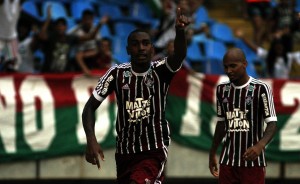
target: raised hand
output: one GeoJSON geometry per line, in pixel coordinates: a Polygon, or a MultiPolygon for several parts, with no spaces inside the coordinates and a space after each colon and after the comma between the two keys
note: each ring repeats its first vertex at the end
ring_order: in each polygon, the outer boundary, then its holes
{"type": "Polygon", "coordinates": [[[179,28],[183,29],[187,27],[190,23],[190,21],[188,17],[183,14],[180,7],[178,7],[176,13],[177,17],[176,15],[176,27],[179,28]]]}

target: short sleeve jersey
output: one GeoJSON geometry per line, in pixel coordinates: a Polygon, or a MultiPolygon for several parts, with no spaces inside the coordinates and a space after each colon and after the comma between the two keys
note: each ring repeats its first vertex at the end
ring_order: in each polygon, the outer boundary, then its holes
{"type": "Polygon", "coordinates": [[[116,141],[116,152],[122,154],[128,154],[135,153],[162,148],[166,148],[170,142],[170,133],[168,121],[166,120],[165,115],[166,100],[171,80],[176,72],[169,67],[167,63],[167,58],[163,58],[163,59],[152,62],[150,67],[147,72],[141,73],[137,73],[132,70],[130,63],[125,63],[111,67],[99,80],[98,84],[93,92],[94,97],[99,101],[103,101],[110,93],[115,92],[116,98],[117,100],[118,112],[116,120],[116,130],[117,134],[116,141]]]}
{"type": "Polygon", "coordinates": [[[223,83],[217,86],[217,111],[218,121],[222,121],[225,123],[226,131],[223,148],[220,157],[220,164],[232,166],[245,167],[266,166],[265,154],[263,150],[262,154],[254,161],[247,161],[243,160],[242,156],[246,150],[248,148],[254,145],[263,137],[264,129],[264,123],[268,123],[272,121],[277,121],[277,118],[274,105],[272,91],[270,86],[257,79],[250,77],[249,81],[245,84],[241,86],[236,86],[232,83],[228,82],[223,83]]]}

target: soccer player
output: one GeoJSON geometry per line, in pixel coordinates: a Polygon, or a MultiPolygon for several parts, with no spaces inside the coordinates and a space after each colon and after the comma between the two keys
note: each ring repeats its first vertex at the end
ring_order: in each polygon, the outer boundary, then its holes
{"type": "Polygon", "coordinates": [[[94,132],[95,118],[95,111],[109,94],[114,92],[117,98],[118,112],[116,120],[116,150],[115,157],[117,169],[117,182],[123,184],[162,183],[164,176],[164,167],[166,163],[168,151],[168,146],[170,142],[170,133],[168,121],[165,118],[166,99],[170,83],[174,75],[181,67],[186,54],[187,47],[185,33],[185,29],[189,23],[188,18],[182,14],[180,8],[178,8],[176,22],[176,35],[174,43],[175,50],[173,55],[170,55],[160,60],[150,62],[153,55],[153,47],[150,36],[147,32],[140,30],[136,30],[130,33],[127,40],[127,52],[131,56],[130,63],[125,63],[111,67],[100,79],[92,94],[85,105],[82,115],[83,126],[86,134],[87,143],[86,152],[86,160],[100,168],[99,156],[104,161],[104,155],[101,147],[98,143],[94,132]]]}
{"type": "Polygon", "coordinates": [[[225,82],[218,85],[216,90],[217,108],[217,115],[218,119],[209,156],[209,168],[212,175],[219,178],[219,184],[232,184],[236,183],[251,184],[265,184],[265,169],[266,165],[265,150],[266,145],[270,142],[276,131],[277,118],[274,106],[272,92],[270,86],[263,82],[248,75],[246,71],[247,63],[245,56],[242,50],[237,48],[232,48],[223,56],[223,63],[225,72],[229,78],[229,82],[225,82]],[[224,141],[222,151],[219,159],[220,171],[218,169],[216,154],[217,149],[222,140],[224,141]],[[264,123],[266,123],[266,128],[264,132],[264,123]]]}

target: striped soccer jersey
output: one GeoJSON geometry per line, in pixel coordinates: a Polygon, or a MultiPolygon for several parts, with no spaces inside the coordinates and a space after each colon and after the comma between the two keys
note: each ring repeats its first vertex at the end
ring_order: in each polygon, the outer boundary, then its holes
{"type": "Polygon", "coordinates": [[[232,83],[228,82],[223,83],[217,86],[217,111],[218,121],[225,121],[226,133],[224,140],[223,147],[220,157],[220,164],[243,167],[266,166],[265,154],[263,150],[261,155],[254,161],[247,161],[243,160],[242,156],[246,150],[248,148],[254,145],[263,137],[264,129],[264,122],[266,123],[277,120],[273,99],[273,95],[270,86],[257,79],[250,77],[249,81],[245,84],[241,86],[236,86],[232,83]]]}
{"type": "Polygon", "coordinates": [[[105,75],[101,77],[96,87],[93,92],[94,97],[100,101],[103,101],[110,93],[115,92],[117,100],[118,110],[116,121],[116,130],[117,134],[116,141],[116,153],[125,154],[135,153],[162,148],[166,148],[170,142],[170,132],[168,123],[165,116],[166,99],[170,83],[176,71],[173,71],[167,64],[167,58],[165,58],[151,63],[151,65],[147,72],[143,73],[137,73],[132,70],[130,62],[114,66],[107,71],[105,75]]]}

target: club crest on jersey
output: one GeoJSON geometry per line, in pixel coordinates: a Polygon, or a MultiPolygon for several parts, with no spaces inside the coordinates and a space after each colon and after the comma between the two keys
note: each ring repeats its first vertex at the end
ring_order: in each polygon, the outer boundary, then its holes
{"type": "Polygon", "coordinates": [[[147,86],[147,87],[152,88],[154,83],[154,82],[153,78],[148,78],[148,77],[144,80],[146,81],[144,81],[147,86]]]}
{"type": "Polygon", "coordinates": [[[223,88],[224,91],[229,91],[231,87],[230,85],[225,85],[223,88]]]}
{"type": "Polygon", "coordinates": [[[248,91],[253,91],[257,88],[256,87],[252,85],[248,85],[248,91]]]}
{"type": "Polygon", "coordinates": [[[124,77],[131,77],[132,73],[129,71],[124,71],[123,74],[124,77]]]}
{"type": "Polygon", "coordinates": [[[249,105],[252,103],[253,97],[251,96],[247,96],[245,100],[246,104],[249,105]]]}

